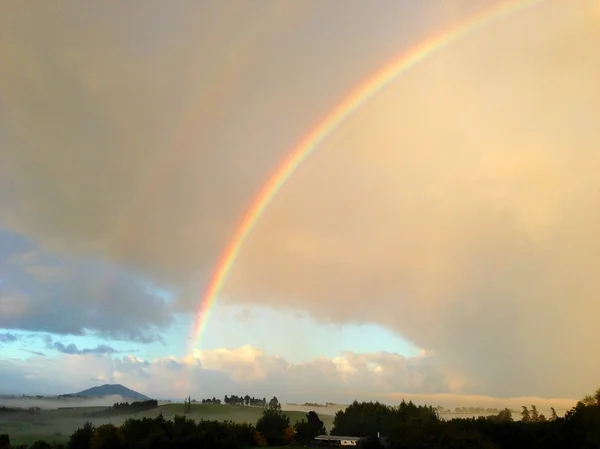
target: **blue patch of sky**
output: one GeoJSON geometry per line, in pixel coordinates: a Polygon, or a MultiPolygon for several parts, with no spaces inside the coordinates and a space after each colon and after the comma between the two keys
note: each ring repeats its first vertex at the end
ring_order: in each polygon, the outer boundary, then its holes
{"type": "MultiPolygon", "coordinates": [[[[364,352],[389,351],[409,357],[418,355],[418,348],[391,331],[375,324],[328,324],[318,323],[309,316],[262,308],[249,309],[234,305],[216,305],[211,312],[210,317],[198,344],[198,349],[235,348],[248,344],[264,350],[270,355],[278,355],[293,363],[309,361],[321,356],[332,358],[345,351],[364,352]]],[[[54,335],[45,333],[19,332],[4,330],[0,332],[10,332],[19,336],[19,341],[2,345],[2,357],[25,359],[34,355],[31,351],[41,352],[52,358],[59,354],[55,348],[47,346],[45,336],[50,336],[53,343],[58,341],[65,345],[75,344],[78,349],[93,348],[104,343],[118,351],[114,356],[119,357],[130,354],[145,359],[172,355],[178,357],[184,356],[189,348],[192,322],[190,315],[179,315],[172,326],[162,333],[163,342],[143,343],[111,340],[94,335],[54,335]]]]}
{"type": "Polygon", "coordinates": [[[331,358],[345,351],[364,352],[373,352],[386,351],[398,353],[408,357],[418,355],[419,349],[393,332],[376,324],[334,324],[318,322],[307,314],[300,314],[287,310],[277,310],[261,307],[250,309],[242,306],[217,304],[211,311],[208,322],[199,342],[200,348],[213,348],[222,346],[233,347],[249,344],[264,350],[271,355],[279,355],[291,362],[304,362],[320,356],[331,358]]]}
{"type": "MultiPolygon", "coordinates": [[[[391,331],[375,324],[332,324],[319,322],[307,315],[284,309],[275,310],[263,307],[251,307],[218,302],[210,311],[208,321],[198,343],[199,349],[211,349],[223,347],[234,348],[248,344],[264,350],[271,355],[279,355],[291,362],[308,361],[320,356],[335,357],[344,351],[365,352],[389,351],[412,357],[418,353],[418,348],[391,331]]],[[[172,355],[178,357],[184,356],[189,349],[192,332],[192,315],[177,315],[173,325],[161,332],[162,341],[146,344],[106,339],[90,332],[85,335],[51,335],[52,342],[58,341],[65,345],[75,344],[78,349],[94,348],[103,343],[117,350],[116,357],[131,353],[145,359],[172,355]]],[[[33,355],[30,351],[40,352],[52,357],[58,355],[57,349],[47,347],[44,337],[48,333],[42,333],[20,332],[20,341],[2,345],[2,357],[12,357],[25,358],[33,355]]],[[[33,250],[34,246],[24,237],[0,231],[0,262],[7,262],[12,256],[33,250]]],[[[168,291],[157,288],[150,282],[141,282],[140,286],[148,292],[157,295],[168,303],[172,301],[172,296],[168,291]]],[[[9,287],[12,282],[18,282],[21,289],[29,282],[20,282],[8,273],[2,279],[1,289],[9,287]]],[[[42,254],[44,264],[61,262],[54,255],[42,254]]]]}
{"type": "MultiPolygon", "coordinates": [[[[235,348],[248,344],[266,351],[267,354],[281,356],[293,363],[309,361],[321,356],[332,358],[345,351],[364,352],[372,352],[387,351],[401,354],[407,357],[417,356],[419,349],[392,331],[375,324],[337,324],[321,323],[305,314],[298,314],[288,310],[275,310],[262,307],[252,308],[228,304],[222,305],[216,304],[211,311],[206,325],[197,344],[197,349],[235,348]]],[[[163,333],[164,346],[156,343],[141,348],[140,353],[153,356],[170,354],[179,357],[184,356],[189,348],[192,331],[192,318],[188,315],[180,315],[172,328],[163,333]]]]}

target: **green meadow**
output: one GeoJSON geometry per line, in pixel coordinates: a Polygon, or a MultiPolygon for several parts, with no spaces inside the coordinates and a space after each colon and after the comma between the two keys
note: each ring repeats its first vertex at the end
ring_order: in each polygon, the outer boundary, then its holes
{"type": "MultiPolygon", "coordinates": [[[[117,415],[102,415],[108,412],[109,407],[82,407],[63,409],[9,412],[0,412],[0,433],[8,433],[13,444],[31,443],[40,439],[50,442],[59,442],[66,443],[70,435],[87,420],[91,421],[96,426],[109,423],[119,426],[128,418],[156,417],[161,412],[166,419],[172,420],[176,415],[184,415],[184,404],[166,404],[153,409],[136,413],[117,415]]],[[[214,420],[223,421],[227,420],[239,423],[246,422],[255,424],[263,412],[263,408],[241,406],[206,404],[192,404],[192,409],[185,415],[195,420],[214,420]]],[[[285,411],[293,424],[305,417],[305,413],[298,411],[285,411]]],[[[329,415],[320,415],[328,430],[332,427],[333,416],[329,415]]]]}

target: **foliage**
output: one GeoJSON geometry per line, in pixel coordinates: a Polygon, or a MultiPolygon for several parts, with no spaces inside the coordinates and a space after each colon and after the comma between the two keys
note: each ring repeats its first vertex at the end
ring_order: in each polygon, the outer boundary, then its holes
{"type": "Polygon", "coordinates": [[[260,407],[264,408],[267,407],[267,403],[266,398],[261,399],[252,397],[247,394],[245,396],[241,396],[233,395],[229,396],[225,395],[224,399],[224,403],[228,405],[248,406],[255,407],[260,407]]]}
{"type": "Polygon", "coordinates": [[[90,442],[90,449],[116,449],[120,447],[118,435],[118,429],[114,425],[110,424],[105,424],[98,427],[93,431],[92,436],[90,442]]]}
{"type": "Polygon", "coordinates": [[[252,442],[254,446],[258,447],[262,447],[267,446],[267,442],[265,438],[260,432],[256,431],[254,431],[252,442]]]}
{"type": "Polygon", "coordinates": [[[274,397],[269,401],[268,406],[271,409],[276,409],[281,410],[281,405],[277,397],[274,397]]]}
{"type": "Polygon", "coordinates": [[[284,429],[283,438],[285,446],[286,445],[290,445],[296,442],[295,435],[296,437],[294,427],[290,426],[288,426],[288,427],[284,429]]]}
{"type": "Polygon", "coordinates": [[[414,434],[418,432],[427,433],[429,424],[436,423],[440,420],[434,407],[424,406],[418,406],[412,403],[403,401],[398,407],[393,407],[377,402],[360,402],[354,401],[348,408],[337,412],[333,424],[332,435],[352,435],[364,437],[376,438],[378,433],[385,435],[395,435],[399,441],[409,434],[414,434]]]}
{"type": "Polygon", "coordinates": [[[315,438],[316,436],[326,434],[326,429],[322,420],[321,420],[316,412],[311,411],[306,415],[306,419],[296,422],[294,427],[295,433],[295,438],[298,443],[307,444],[315,438]]]}
{"type": "Polygon", "coordinates": [[[68,443],[68,449],[90,449],[90,441],[95,428],[91,422],[86,421],[83,426],[77,429],[71,436],[68,443]]]}
{"type": "Polygon", "coordinates": [[[192,405],[192,401],[190,396],[187,396],[189,397],[185,399],[184,404],[184,414],[185,414],[191,411],[192,405]]]}
{"type": "Polygon", "coordinates": [[[9,449],[11,446],[10,440],[10,436],[7,434],[0,434],[0,449],[9,449]]]}
{"type": "Polygon", "coordinates": [[[290,418],[282,412],[280,408],[266,408],[257,422],[256,426],[256,430],[262,434],[266,440],[269,446],[280,446],[286,443],[285,438],[286,440],[285,432],[288,427],[290,427],[290,418]]]}
{"type": "Polygon", "coordinates": [[[43,440],[37,440],[28,448],[31,449],[52,449],[52,445],[43,440]]]}
{"type": "Polygon", "coordinates": [[[522,422],[528,422],[532,421],[531,415],[530,412],[526,406],[522,406],[521,419],[522,422]]]}
{"type": "MultiPolygon", "coordinates": [[[[418,406],[405,400],[396,407],[374,402],[353,402],[347,409],[336,413],[331,434],[362,436],[367,437],[367,447],[379,447],[382,440],[377,439],[378,433],[385,437],[392,449],[418,449],[422,448],[455,449],[463,448],[478,449],[587,449],[600,448],[600,389],[594,395],[586,396],[561,418],[553,408],[548,419],[533,405],[521,407],[521,420],[514,422],[511,409],[497,410],[497,414],[475,418],[457,418],[447,421],[440,420],[437,413],[439,407],[418,406]]],[[[306,417],[291,426],[289,417],[281,411],[279,402],[272,399],[255,425],[234,423],[230,421],[195,421],[183,416],[176,416],[171,422],[160,414],[154,418],[129,418],[119,428],[109,423],[95,427],[88,421],[69,436],[68,449],[124,449],[193,448],[202,447],[218,449],[308,444],[318,435],[326,432],[322,421],[314,411],[309,412],[306,417]]],[[[39,440],[28,447],[38,449],[60,449],[60,445],[39,440]]],[[[11,446],[9,434],[0,434],[0,449],[24,448],[28,446],[11,446]]]]}
{"type": "Polygon", "coordinates": [[[514,420],[512,416],[512,411],[508,408],[506,408],[498,412],[498,414],[490,416],[489,419],[493,420],[494,422],[501,423],[505,423],[514,422],[514,420]]]}
{"type": "Polygon", "coordinates": [[[142,411],[153,409],[158,407],[158,401],[154,399],[150,399],[152,400],[136,401],[131,403],[127,402],[113,404],[110,410],[111,412],[121,414],[125,414],[136,413],[142,411]]]}

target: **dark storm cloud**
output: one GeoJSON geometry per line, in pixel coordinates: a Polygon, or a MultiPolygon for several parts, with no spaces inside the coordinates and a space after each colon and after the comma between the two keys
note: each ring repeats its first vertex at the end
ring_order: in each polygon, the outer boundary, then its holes
{"type": "Polygon", "coordinates": [[[24,348],[20,348],[21,351],[25,352],[30,354],[39,356],[44,357],[46,356],[46,354],[42,352],[29,349],[24,348]]]}
{"type": "MultiPolygon", "coordinates": [[[[171,323],[171,315],[169,307],[165,300],[149,291],[147,285],[130,271],[97,261],[66,259],[32,251],[24,239],[19,246],[14,244],[15,236],[2,233],[0,237],[0,254],[5,281],[0,288],[0,306],[3,312],[0,316],[0,328],[15,329],[62,334],[82,335],[90,331],[109,338],[150,342],[160,340],[159,329],[171,323]]],[[[51,345],[52,339],[47,335],[46,346],[51,345]]]]}
{"type": "Polygon", "coordinates": [[[11,333],[0,333],[0,343],[11,343],[15,342],[19,339],[18,336],[15,335],[11,333]]]}
{"type": "MultiPolygon", "coordinates": [[[[591,342],[600,340],[597,293],[600,289],[599,132],[600,19],[596,0],[542,1],[539,7],[494,23],[432,57],[376,95],[330,136],[284,187],[258,223],[233,268],[222,295],[233,302],[303,309],[322,320],[379,323],[435,354],[437,362],[454,369],[455,391],[502,395],[539,394],[577,397],[596,387],[600,361],[591,342]]],[[[0,125],[0,227],[31,237],[34,247],[8,251],[11,241],[1,241],[0,327],[80,334],[88,329],[109,337],[153,341],[170,321],[170,307],[141,286],[137,275],[191,294],[178,302],[183,311],[196,309],[199,292],[253,197],[282,158],[340,98],[366,76],[425,37],[444,29],[443,10],[464,11],[480,1],[368,2],[333,0],[326,2],[245,2],[232,15],[229,2],[179,2],[164,8],[157,1],[142,9],[132,3],[5,2],[0,5],[0,51],[2,110],[0,125]],[[36,261],[32,249],[63,254],[55,260],[36,261]],[[437,5],[430,16],[411,4],[437,5]],[[19,254],[24,261],[7,263],[4,257],[19,254]]],[[[406,374],[410,388],[421,388],[415,376],[406,374]]]]}
{"type": "Polygon", "coordinates": [[[94,348],[84,348],[80,349],[74,344],[70,344],[66,345],[60,342],[55,342],[53,346],[58,351],[61,353],[75,355],[80,355],[93,354],[100,355],[113,354],[121,352],[107,345],[99,345],[94,348]]]}

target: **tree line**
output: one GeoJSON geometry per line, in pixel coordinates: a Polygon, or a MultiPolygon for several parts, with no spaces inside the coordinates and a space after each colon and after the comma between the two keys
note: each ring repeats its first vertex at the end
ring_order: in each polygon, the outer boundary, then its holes
{"type": "MultiPolygon", "coordinates": [[[[273,397],[270,401],[267,402],[266,398],[258,398],[252,397],[247,394],[244,396],[240,396],[233,394],[231,395],[225,395],[223,401],[215,397],[202,399],[199,403],[204,404],[214,404],[219,405],[223,403],[227,405],[243,406],[265,408],[281,408],[281,405],[277,397],[273,397]]],[[[185,401],[185,410],[191,410],[191,404],[199,402],[188,397],[185,401]]]]}
{"type": "Polygon", "coordinates": [[[142,449],[163,448],[194,449],[198,448],[229,449],[300,444],[307,444],[318,434],[327,433],[323,423],[315,412],[308,413],[305,418],[291,426],[289,417],[279,408],[266,408],[255,425],[228,421],[213,421],[205,420],[195,421],[184,416],[177,416],[172,420],[166,420],[161,413],[155,418],[129,418],[120,426],[105,424],[96,427],[89,421],[73,432],[66,445],[60,444],[51,444],[43,440],[36,441],[31,445],[11,446],[9,434],[0,434],[0,449],[142,449]]]}
{"type": "Polygon", "coordinates": [[[523,406],[520,420],[515,421],[511,409],[506,408],[491,416],[472,418],[456,418],[449,420],[441,419],[436,408],[416,405],[411,402],[402,402],[399,406],[393,407],[376,402],[355,402],[346,409],[336,413],[331,434],[336,435],[351,435],[367,437],[374,448],[381,443],[375,436],[384,435],[391,448],[406,449],[434,448],[439,449],[461,448],[480,449],[506,449],[518,448],[537,449],[587,449],[600,448],[600,389],[593,395],[586,396],[562,417],[558,416],[555,409],[551,407],[551,415],[547,417],[540,413],[534,404],[529,407],[523,406]]]}
{"type": "Polygon", "coordinates": [[[130,403],[128,402],[115,402],[112,406],[105,410],[101,410],[90,414],[87,416],[109,416],[116,415],[131,414],[139,412],[153,409],[158,407],[158,401],[154,399],[149,399],[151,400],[135,401],[130,403]]]}
{"type": "Polygon", "coordinates": [[[121,402],[114,403],[111,409],[113,412],[128,413],[135,413],[141,411],[149,410],[158,407],[158,401],[155,399],[149,399],[151,400],[135,401],[130,403],[128,402],[121,402]]]}
{"type": "Polygon", "coordinates": [[[233,395],[225,395],[224,399],[224,403],[228,405],[247,406],[253,407],[270,408],[281,408],[281,404],[275,395],[271,400],[267,402],[266,398],[256,398],[252,397],[247,394],[244,396],[233,395]]]}
{"type": "MultiPolygon", "coordinates": [[[[349,407],[336,413],[330,434],[365,437],[369,448],[379,447],[384,440],[391,449],[456,449],[460,448],[479,449],[587,449],[600,448],[600,388],[595,395],[587,396],[560,418],[553,409],[547,418],[535,406],[523,407],[520,420],[514,421],[511,409],[506,408],[491,416],[445,420],[440,418],[437,408],[402,401],[397,407],[375,402],[353,402],[349,407]]],[[[161,413],[157,418],[128,419],[121,427],[108,424],[95,427],[89,422],[71,434],[66,449],[90,449],[213,448],[234,448],[307,444],[317,435],[327,433],[325,427],[316,412],[312,411],[303,419],[291,425],[289,416],[278,407],[266,407],[256,424],[210,421],[195,421],[178,415],[173,421],[165,420],[161,413]]],[[[58,449],[64,447],[37,440],[30,448],[37,449],[58,449]]],[[[0,435],[0,449],[11,448],[9,435],[0,435]]]]}

